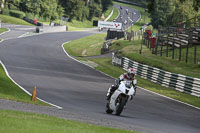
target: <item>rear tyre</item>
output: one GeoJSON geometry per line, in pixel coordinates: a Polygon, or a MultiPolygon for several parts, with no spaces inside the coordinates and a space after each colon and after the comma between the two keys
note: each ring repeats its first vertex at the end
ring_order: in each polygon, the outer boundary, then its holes
{"type": "Polygon", "coordinates": [[[112,110],[111,110],[109,106],[109,101],[106,105],[106,113],[110,114],[114,111],[112,110]]]}
{"type": "Polygon", "coordinates": [[[117,107],[116,111],[116,115],[119,116],[123,110],[125,105],[127,101],[126,99],[122,97],[120,100],[119,105],[117,107]]]}

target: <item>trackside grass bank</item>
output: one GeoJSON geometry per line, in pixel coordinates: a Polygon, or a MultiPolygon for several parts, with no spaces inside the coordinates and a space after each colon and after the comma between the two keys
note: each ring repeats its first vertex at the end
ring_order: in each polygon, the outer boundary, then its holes
{"type": "Polygon", "coordinates": [[[0,19],[1,19],[3,23],[15,24],[20,25],[28,25],[33,26],[33,25],[21,19],[15,17],[4,15],[0,15],[0,19]]]}
{"type": "Polygon", "coordinates": [[[116,20],[116,18],[119,14],[119,12],[117,8],[113,8],[113,14],[109,19],[108,21],[113,21],[115,18],[116,20]]]}
{"type": "Polygon", "coordinates": [[[150,66],[155,67],[171,72],[185,75],[193,77],[200,78],[200,69],[198,66],[191,63],[179,62],[181,61],[171,59],[170,57],[163,57],[154,55],[147,47],[143,45],[142,48],[142,54],[139,54],[139,52],[141,48],[141,40],[133,41],[130,42],[125,40],[119,40],[112,43],[111,50],[121,50],[122,54],[122,56],[124,56],[128,57],[128,58],[140,63],[145,64],[150,66]]]}
{"type": "MultiPolygon", "coordinates": [[[[28,103],[30,103],[34,104],[35,103],[31,101],[31,97],[22,90],[9,79],[4,71],[3,67],[0,64],[0,98],[3,99],[7,99],[17,101],[28,103]]],[[[47,104],[42,102],[38,100],[37,101],[35,104],[42,105],[47,105],[47,104]]]]}
{"type": "Polygon", "coordinates": [[[70,55],[75,56],[87,56],[100,55],[100,50],[103,43],[105,41],[104,38],[107,35],[105,34],[97,34],[95,35],[89,36],[82,39],[77,39],[79,40],[73,41],[71,42],[66,45],[64,45],[64,48],[68,50],[67,51],[70,55]]]}
{"type": "Polygon", "coordinates": [[[6,31],[8,31],[8,29],[6,28],[0,28],[0,34],[6,31]]]}
{"type": "MultiPolygon", "coordinates": [[[[170,97],[183,102],[188,103],[195,106],[200,107],[200,98],[176,91],[175,90],[164,87],[144,79],[137,77],[138,81],[138,86],[142,87],[148,90],[150,90],[163,95],[170,97]]],[[[82,60],[87,62],[87,61],[93,62],[97,64],[95,68],[96,69],[103,72],[116,78],[121,74],[125,72],[122,68],[114,66],[111,63],[112,58],[94,58],[96,59],[91,58],[87,59],[78,57],[77,59],[82,60]]],[[[86,50],[92,46],[96,46],[92,48],[97,49],[100,47],[97,47],[99,42],[93,43],[91,44],[87,37],[86,38],[82,38],[78,40],[73,41],[64,45],[66,51],[73,56],[80,55],[81,55],[81,50],[77,51],[76,48],[77,47],[84,47],[86,50]],[[80,43],[83,42],[85,43],[80,43]]],[[[114,43],[111,47],[111,50],[118,49],[122,49],[122,52],[125,48],[126,52],[128,51],[131,52],[130,55],[134,56],[134,52],[135,50],[137,54],[138,53],[137,48],[139,46],[140,42],[141,41],[135,41],[136,45],[139,45],[136,48],[133,42],[124,41],[127,42],[122,44],[123,40],[119,40],[120,44],[121,45],[115,46],[115,44],[114,43]]],[[[137,61],[140,59],[139,56],[141,56],[141,59],[142,59],[146,58],[141,55],[138,55],[138,59],[137,61]]],[[[98,39],[95,36],[96,40],[98,39]]],[[[103,43],[100,44],[103,45],[103,43]]]]}
{"type": "Polygon", "coordinates": [[[27,132],[36,133],[135,133],[137,132],[123,130],[110,128],[106,127],[97,126],[90,124],[73,121],[45,115],[42,115],[30,113],[26,113],[15,111],[9,111],[5,110],[5,111],[0,110],[0,132],[3,133],[29,133],[27,132]]]}

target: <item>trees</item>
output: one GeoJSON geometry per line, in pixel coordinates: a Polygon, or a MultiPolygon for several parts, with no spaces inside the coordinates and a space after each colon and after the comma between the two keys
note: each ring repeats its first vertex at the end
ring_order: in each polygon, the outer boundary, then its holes
{"type": "Polygon", "coordinates": [[[2,0],[1,3],[1,8],[4,8],[5,6],[5,0],[2,0]]]}
{"type": "Polygon", "coordinates": [[[167,26],[176,24],[181,21],[185,21],[186,20],[194,17],[198,15],[200,15],[200,11],[198,9],[200,5],[200,0],[192,0],[194,1],[188,0],[147,0],[147,5],[148,11],[150,14],[152,24],[154,28],[158,28],[159,24],[161,26],[167,26]]]}
{"type": "Polygon", "coordinates": [[[86,19],[91,20],[92,20],[93,17],[98,17],[112,4],[112,0],[1,0],[3,6],[3,2],[5,2],[6,8],[13,10],[19,10],[24,12],[27,14],[32,14],[32,16],[38,16],[45,19],[49,20],[53,20],[59,18],[57,17],[63,16],[68,17],[70,20],[75,19],[82,21],[86,19]]]}

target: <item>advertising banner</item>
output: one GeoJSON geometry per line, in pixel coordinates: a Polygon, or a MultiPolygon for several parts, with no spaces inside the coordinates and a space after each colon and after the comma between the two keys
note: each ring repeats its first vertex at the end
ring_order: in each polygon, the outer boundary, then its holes
{"type": "Polygon", "coordinates": [[[122,23],[114,22],[108,22],[102,21],[98,21],[98,27],[104,28],[102,27],[107,28],[116,29],[121,30],[122,28],[122,23]]]}

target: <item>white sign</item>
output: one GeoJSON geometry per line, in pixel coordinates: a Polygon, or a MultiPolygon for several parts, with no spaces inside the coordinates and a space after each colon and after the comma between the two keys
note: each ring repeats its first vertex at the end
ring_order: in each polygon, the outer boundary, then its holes
{"type": "Polygon", "coordinates": [[[98,21],[98,27],[102,27],[114,29],[120,29],[118,30],[122,29],[122,23],[114,22],[110,22],[98,21]]]}

